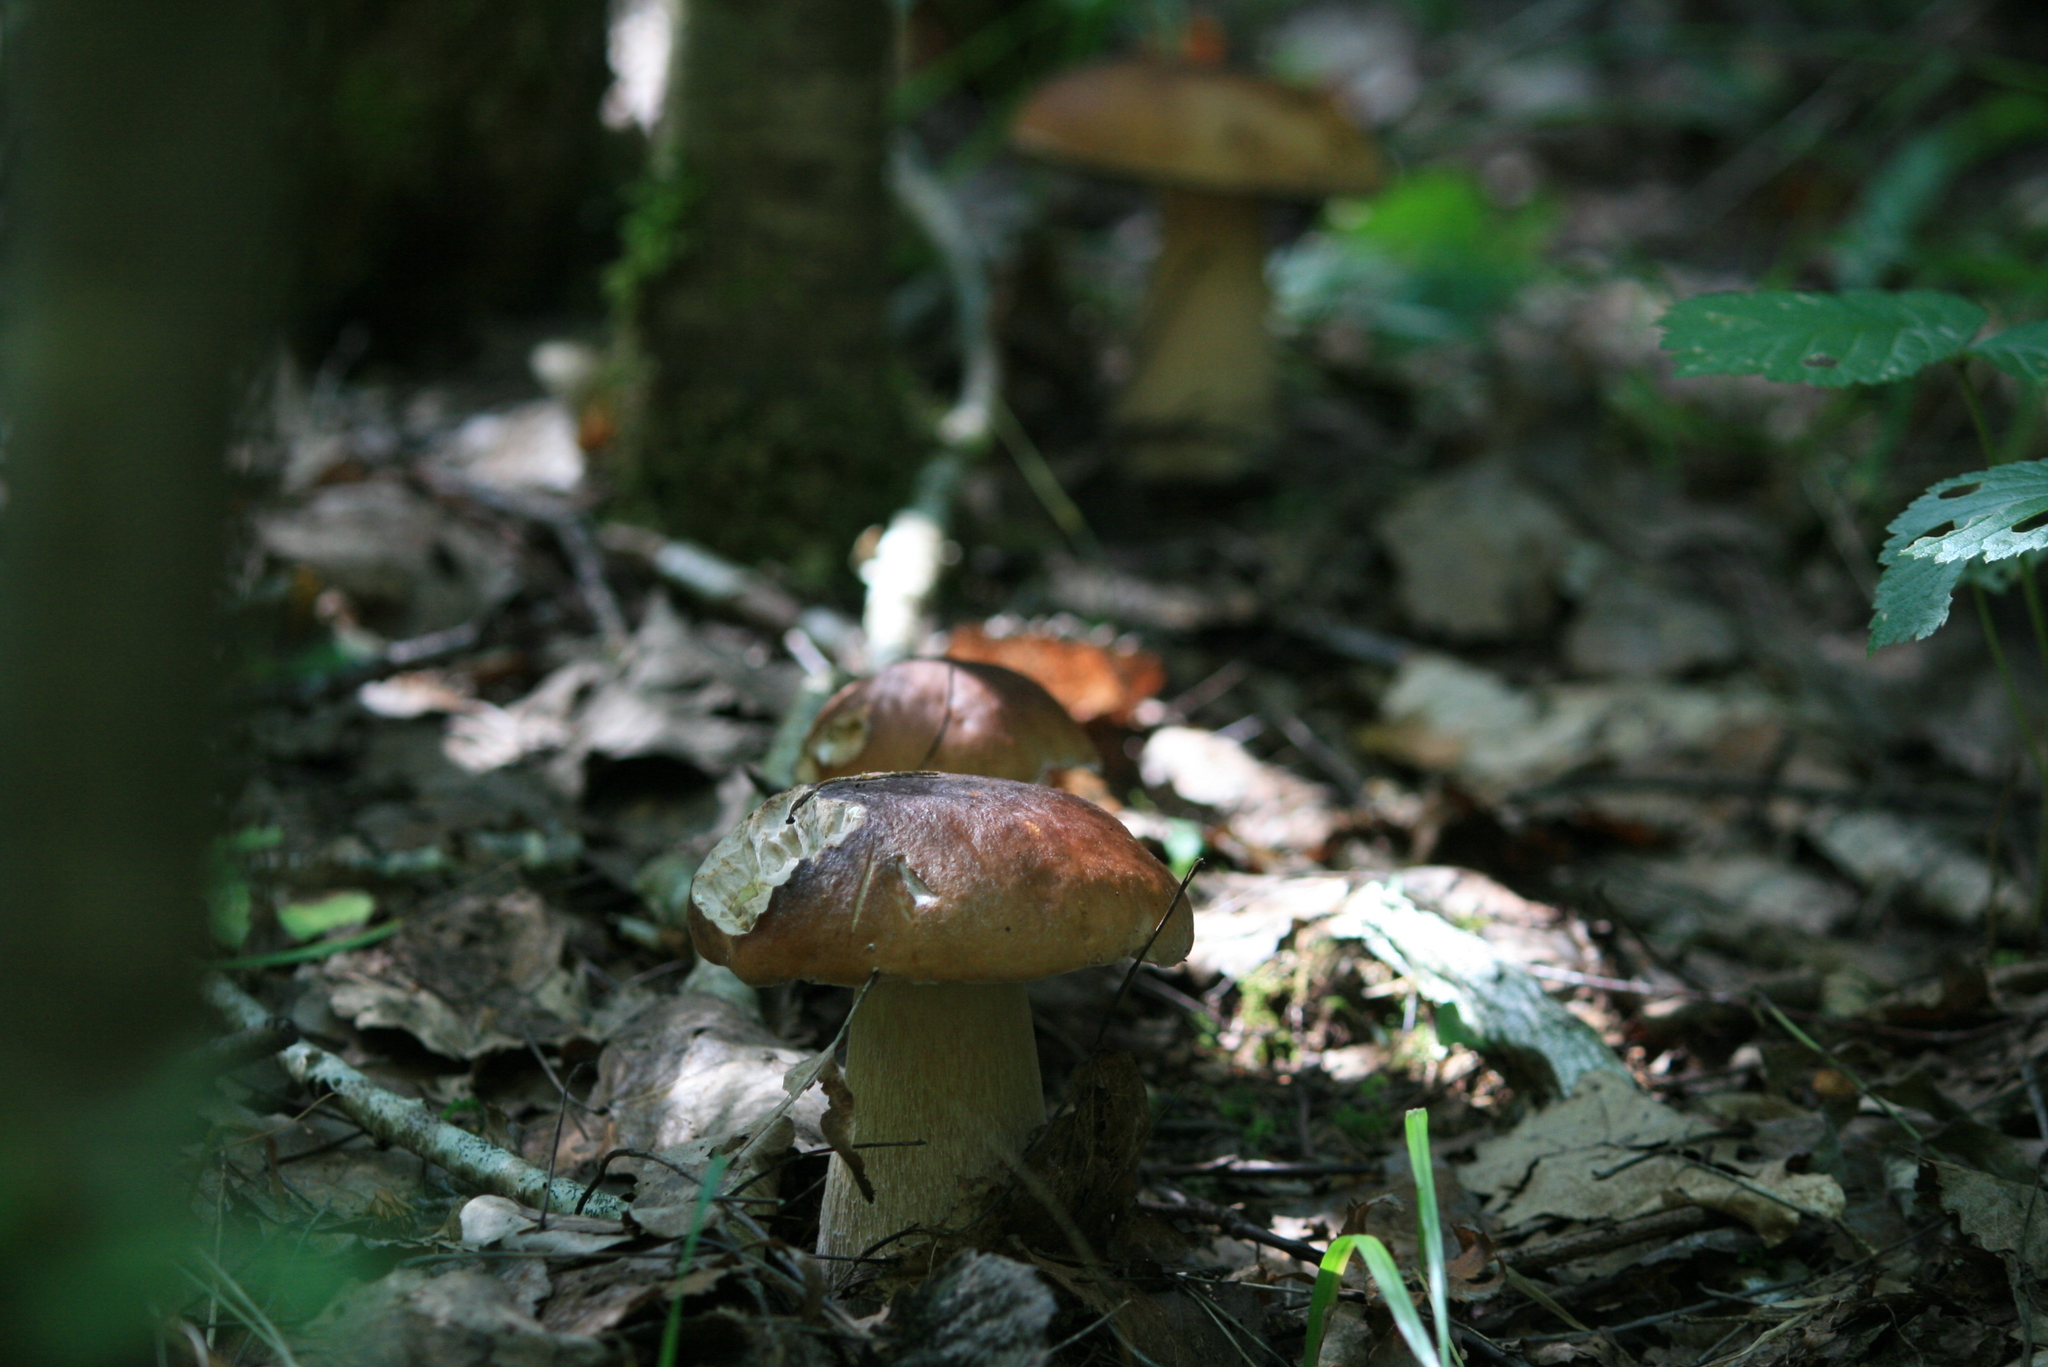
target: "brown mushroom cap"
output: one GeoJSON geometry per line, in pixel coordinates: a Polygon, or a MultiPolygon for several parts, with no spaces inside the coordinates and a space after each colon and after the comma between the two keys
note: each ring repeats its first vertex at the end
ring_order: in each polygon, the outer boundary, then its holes
{"type": "Polygon", "coordinates": [[[1052,160],[1152,182],[1232,194],[1311,199],[1369,192],[1382,182],[1381,162],[1373,141],[1323,96],[1240,73],[1137,60],[1097,64],[1054,78],[1029,97],[1013,124],[1012,137],[1018,148],[1052,160]]]}
{"type": "Polygon", "coordinates": [[[1001,666],[939,659],[900,660],[867,678],[846,685],[825,704],[805,737],[795,775],[806,782],[885,771],[931,770],[1037,782],[1051,770],[1099,766],[1094,743],[1055,698],[1031,678],[1001,666]]]}
{"type": "Polygon", "coordinates": [[[1155,963],[1179,962],[1192,946],[1192,911],[1168,869],[1101,808],[1056,789],[1009,780],[935,773],[888,773],[797,788],[771,798],[711,851],[693,881],[687,923],[699,953],[756,986],[797,979],[857,986],[874,971],[913,982],[1022,982],[1105,963],[1142,951],[1163,916],[1167,922],[1145,957],[1155,963]]]}

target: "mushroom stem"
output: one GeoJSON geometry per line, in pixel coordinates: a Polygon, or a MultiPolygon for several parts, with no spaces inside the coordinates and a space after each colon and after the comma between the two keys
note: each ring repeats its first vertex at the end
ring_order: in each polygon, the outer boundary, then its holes
{"type": "Polygon", "coordinates": [[[1134,430],[1132,472],[1143,478],[1224,479],[1244,472],[1248,443],[1271,419],[1275,364],[1268,328],[1270,294],[1265,275],[1266,245],[1264,202],[1254,197],[1168,188],[1160,193],[1161,247],[1150,276],[1132,376],[1118,404],[1117,419],[1134,430]]]}
{"type": "Polygon", "coordinates": [[[846,1079],[854,1098],[853,1143],[868,1144],[923,1140],[919,1146],[860,1149],[877,1198],[867,1203],[842,1159],[833,1157],[825,1189],[818,1252],[848,1258],[914,1226],[938,1228],[961,1223],[988,1179],[1006,1170],[1000,1153],[1018,1156],[1045,1115],[1029,1004],[1024,984],[917,984],[883,979],[869,991],[849,1031],[846,1079]]]}

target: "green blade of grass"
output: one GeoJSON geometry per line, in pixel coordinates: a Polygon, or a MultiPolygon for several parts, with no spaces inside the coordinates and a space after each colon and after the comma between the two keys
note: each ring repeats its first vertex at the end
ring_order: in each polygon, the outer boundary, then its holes
{"type": "Polygon", "coordinates": [[[1418,1362],[1426,1364],[1434,1360],[1442,1367],[1450,1367],[1446,1359],[1437,1358],[1427,1331],[1391,1253],[1381,1241],[1372,1236],[1362,1236],[1361,1254],[1404,1339],[1418,1362]]]}
{"type": "Polygon", "coordinates": [[[1360,1252],[1405,1341],[1419,1362],[1428,1363],[1437,1358],[1429,1337],[1389,1250],[1377,1237],[1367,1235],[1347,1235],[1334,1240],[1322,1259],[1309,1306],[1302,1367],[1316,1367],[1327,1328],[1327,1316],[1339,1293],[1342,1275],[1354,1251],[1360,1252]]]}
{"type": "Polygon", "coordinates": [[[234,970],[288,965],[324,958],[341,952],[362,948],[379,942],[396,933],[404,923],[400,920],[393,920],[353,936],[323,940],[281,951],[213,961],[206,966],[215,970],[234,970]]]}
{"type": "MultiPolygon", "coordinates": [[[[711,1204],[717,1193],[730,1160],[730,1155],[716,1155],[710,1162],[701,1181],[690,1225],[678,1263],[676,1275],[678,1281],[691,1270],[700,1236],[711,1204]]],[[[669,1307],[658,1352],[657,1367],[676,1367],[679,1358],[683,1295],[679,1287],[669,1307]]]]}
{"type": "Polygon", "coordinates": [[[1443,1367],[1450,1367],[1452,1359],[1447,1302],[1447,1273],[1428,1132],[1427,1110],[1415,1108],[1406,1111],[1405,1133],[1417,1198],[1417,1219],[1421,1253],[1436,1333],[1436,1361],[1443,1367]]]}

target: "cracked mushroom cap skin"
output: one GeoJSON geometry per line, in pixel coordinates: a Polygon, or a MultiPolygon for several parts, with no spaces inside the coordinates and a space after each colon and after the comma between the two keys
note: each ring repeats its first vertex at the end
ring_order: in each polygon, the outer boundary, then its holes
{"type": "Polygon", "coordinates": [[[698,953],[756,986],[798,979],[854,986],[878,969],[886,978],[917,982],[992,983],[1030,981],[1138,954],[1172,903],[1174,909],[1145,958],[1154,963],[1180,962],[1192,945],[1192,909],[1169,870],[1104,810],[1060,790],[1010,780],[936,773],[888,773],[797,788],[771,798],[712,850],[693,881],[687,920],[698,953]]]}
{"type": "Polygon", "coordinates": [[[1099,768],[1100,760],[1093,743],[1064,707],[1034,680],[1002,666],[941,659],[903,660],[839,690],[824,706],[805,737],[795,777],[808,782],[874,772],[931,770],[1039,782],[1053,769],[1099,768]]]}
{"type": "Polygon", "coordinates": [[[1384,177],[1375,142],[1323,96],[1241,73],[1143,60],[1123,60],[1093,65],[1056,77],[1033,92],[1012,124],[1012,139],[1017,148],[1052,161],[1154,183],[1227,194],[1311,199],[1373,191],[1384,177]]]}

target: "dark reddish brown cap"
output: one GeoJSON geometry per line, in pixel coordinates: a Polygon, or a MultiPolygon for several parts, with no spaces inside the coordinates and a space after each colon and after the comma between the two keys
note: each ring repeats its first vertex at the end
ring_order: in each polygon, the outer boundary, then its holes
{"type": "Polygon", "coordinates": [[[926,770],[1041,782],[1050,770],[1094,767],[1100,763],[1090,738],[1052,695],[1030,678],[1002,666],[940,659],[903,660],[841,689],[825,704],[806,736],[795,772],[800,780],[813,781],[874,772],[926,770]]]}
{"type": "Polygon", "coordinates": [[[1009,780],[934,773],[886,773],[798,788],[771,798],[711,851],[693,881],[687,922],[699,953],[756,986],[797,979],[857,986],[877,968],[888,977],[917,982],[1011,982],[1037,979],[1138,954],[1164,916],[1167,921],[1145,957],[1155,963],[1178,963],[1192,946],[1192,911],[1167,868],[1100,807],[1056,789],[1009,780]]]}
{"type": "Polygon", "coordinates": [[[1152,182],[1232,194],[1309,198],[1369,192],[1383,179],[1375,143],[1323,96],[1241,73],[1141,60],[1096,64],[1055,78],[1031,94],[1011,127],[1017,147],[1048,159],[1152,182]]]}

